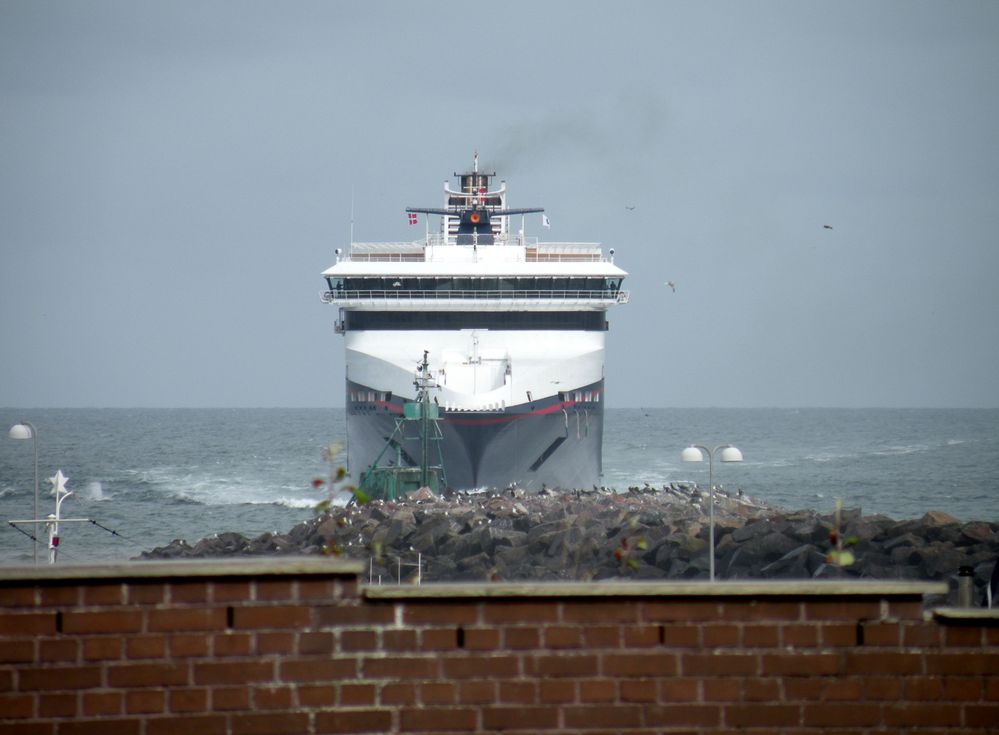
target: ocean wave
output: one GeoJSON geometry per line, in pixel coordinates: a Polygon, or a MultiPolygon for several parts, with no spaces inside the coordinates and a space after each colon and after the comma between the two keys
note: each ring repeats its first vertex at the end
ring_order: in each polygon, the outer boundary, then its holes
{"type": "Polygon", "coordinates": [[[928,451],[929,447],[923,444],[916,444],[912,445],[897,445],[885,447],[879,450],[876,450],[870,453],[875,456],[902,456],[910,454],[928,451]]]}

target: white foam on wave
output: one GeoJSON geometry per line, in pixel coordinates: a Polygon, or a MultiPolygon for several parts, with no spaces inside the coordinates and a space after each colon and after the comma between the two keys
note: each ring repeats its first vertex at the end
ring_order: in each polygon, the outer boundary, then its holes
{"type": "Polygon", "coordinates": [[[876,456],[902,456],[915,453],[928,451],[928,446],[921,444],[916,444],[912,445],[896,445],[885,447],[871,453],[876,456]]]}
{"type": "Polygon", "coordinates": [[[91,481],[86,485],[82,494],[87,501],[100,502],[109,499],[109,496],[104,493],[103,486],[100,481],[91,481]]]}

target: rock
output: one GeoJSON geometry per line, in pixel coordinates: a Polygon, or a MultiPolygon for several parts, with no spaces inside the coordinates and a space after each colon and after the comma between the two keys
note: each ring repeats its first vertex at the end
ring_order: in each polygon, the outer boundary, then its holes
{"type": "Polygon", "coordinates": [[[920,522],[925,526],[930,526],[928,527],[957,524],[961,522],[954,517],[942,511],[931,510],[922,516],[920,522]]]}

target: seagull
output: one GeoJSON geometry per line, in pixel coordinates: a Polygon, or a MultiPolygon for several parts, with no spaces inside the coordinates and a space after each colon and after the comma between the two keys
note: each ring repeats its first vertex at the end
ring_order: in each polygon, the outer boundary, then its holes
{"type": "Polygon", "coordinates": [[[625,208],[630,211],[634,210],[636,207],[636,205],[625,205],[625,208]]]}
{"type": "Polygon", "coordinates": [[[672,281],[668,281],[664,284],[670,287],[675,294],[676,288],[675,283],[672,281]]]}
{"type": "Polygon", "coordinates": [[[833,226],[827,224],[822,226],[825,229],[832,230],[833,228],[833,226]]]}

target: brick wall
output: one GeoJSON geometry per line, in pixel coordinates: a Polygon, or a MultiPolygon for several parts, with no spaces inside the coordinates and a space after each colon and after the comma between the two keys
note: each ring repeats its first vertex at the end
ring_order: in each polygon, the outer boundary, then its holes
{"type": "Polygon", "coordinates": [[[0,570],[0,733],[102,735],[433,732],[612,733],[720,732],[738,729],[788,733],[889,731],[968,732],[999,730],[999,618],[981,612],[949,610],[924,615],[923,595],[945,593],[946,586],[932,583],[696,583],[362,587],[354,564],[312,559],[0,570]]]}

